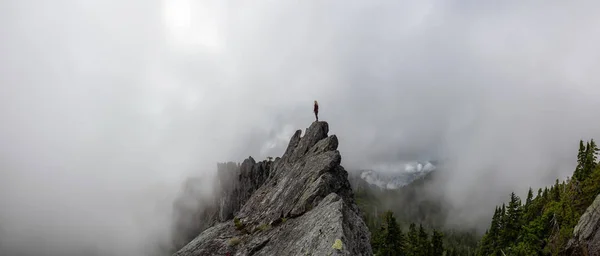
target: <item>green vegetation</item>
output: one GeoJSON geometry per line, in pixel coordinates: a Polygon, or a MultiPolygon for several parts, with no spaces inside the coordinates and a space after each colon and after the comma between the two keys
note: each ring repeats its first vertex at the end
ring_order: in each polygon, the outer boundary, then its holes
{"type": "Polygon", "coordinates": [[[386,211],[383,215],[384,222],[381,224],[379,231],[373,234],[372,243],[374,252],[378,255],[403,255],[405,248],[406,239],[399,226],[396,220],[391,211],[386,211]]]}
{"type": "Polygon", "coordinates": [[[231,247],[238,245],[241,241],[242,240],[238,237],[235,237],[231,238],[228,242],[229,246],[233,246],[231,247]]]}
{"type": "Polygon", "coordinates": [[[424,256],[440,256],[444,255],[443,234],[437,230],[433,230],[431,237],[420,224],[418,230],[413,222],[405,236],[402,231],[392,212],[387,210],[382,216],[383,221],[379,229],[373,234],[372,241],[372,247],[375,254],[379,256],[405,255],[424,256]]]}
{"type": "Polygon", "coordinates": [[[454,255],[475,255],[480,236],[473,230],[458,230],[446,228],[442,228],[446,217],[445,212],[442,210],[444,206],[440,198],[428,195],[426,185],[434,178],[435,173],[431,173],[426,176],[406,186],[396,190],[381,190],[377,188],[372,188],[365,184],[358,178],[354,180],[355,199],[364,216],[365,221],[372,235],[371,243],[375,254],[380,255],[433,255],[445,251],[447,256],[454,255]],[[434,237],[436,249],[429,251],[433,246],[434,237]],[[419,232],[422,237],[419,241],[419,232]]]}
{"type": "Polygon", "coordinates": [[[241,230],[245,228],[245,225],[236,217],[234,217],[234,224],[237,230],[241,230]]]}
{"type": "Polygon", "coordinates": [[[557,179],[554,185],[549,188],[539,189],[535,197],[532,189],[529,189],[524,205],[518,196],[512,193],[508,205],[504,204],[495,209],[490,226],[480,243],[477,255],[557,255],[565,248],[568,241],[572,236],[573,229],[581,216],[600,192],[600,170],[597,159],[598,149],[596,143],[592,140],[584,144],[581,140],[577,160],[577,165],[572,178],[561,182],[557,179]]]}
{"type": "Polygon", "coordinates": [[[264,231],[269,230],[271,227],[271,225],[265,223],[257,227],[257,230],[264,231]]]}
{"type": "Polygon", "coordinates": [[[536,191],[530,188],[523,203],[514,192],[510,194],[508,202],[496,207],[492,216],[490,226],[482,237],[474,231],[462,231],[450,229],[444,229],[440,220],[444,220],[443,202],[435,201],[421,196],[425,190],[423,185],[431,175],[398,190],[378,190],[363,186],[354,187],[356,202],[364,214],[364,219],[372,234],[372,248],[375,255],[404,255],[408,256],[433,255],[489,255],[493,256],[514,255],[559,255],[566,247],[567,243],[572,237],[573,229],[586,209],[600,193],[600,165],[598,161],[598,147],[592,139],[586,143],[580,141],[576,167],[572,177],[563,181],[557,180],[554,185],[536,191]],[[382,214],[380,209],[387,209],[382,214]]]}
{"type": "Polygon", "coordinates": [[[238,230],[243,234],[250,234],[251,229],[250,229],[236,217],[234,217],[234,224],[236,228],[236,230],[238,230]]]}

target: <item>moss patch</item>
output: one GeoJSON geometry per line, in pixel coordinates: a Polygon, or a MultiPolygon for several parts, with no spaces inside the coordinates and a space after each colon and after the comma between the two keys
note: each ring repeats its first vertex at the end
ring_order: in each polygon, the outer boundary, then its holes
{"type": "Polygon", "coordinates": [[[241,242],[241,239],[238,237],[235,237],[231,238],[228,242],[229,246],[232,246],[233,247],[237,245],[241,242]]]}

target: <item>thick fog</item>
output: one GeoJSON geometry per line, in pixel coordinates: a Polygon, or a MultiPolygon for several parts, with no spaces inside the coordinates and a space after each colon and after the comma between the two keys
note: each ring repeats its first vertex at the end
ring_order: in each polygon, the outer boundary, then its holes
{"type": "Polygon", "coordinates": [[[523,195],[529,186],[543,186],[572,173],[579,139],[600,138],[600,74],[600,27],[599,4],[593,1],[504,1],[492,4],[487,1],[234,1],[153,0],[51,1],[5,0],[0,2],[0,235],[0,252],[5,255],[160,255],[162,247],[169,243],[172,200],[186,176],[202,176],[208,181],[218,162],[281,155],[294,130],[307,128],[314,119],[312,112],[313,99],[320,102],[320,119],[330,122],[330,133],[338,134],[343,165],[350,170],[409,161],[439,161],[445,178],[436,186],[453,206],[449,224],[481,225],[490,219],[494,205],[514,190],[523,195]]]}

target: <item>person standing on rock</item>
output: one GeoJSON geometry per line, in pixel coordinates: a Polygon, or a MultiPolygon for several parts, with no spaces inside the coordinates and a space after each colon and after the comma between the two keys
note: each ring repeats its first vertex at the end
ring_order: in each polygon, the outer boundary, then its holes
{"type": "Polygon", "coordinates": [[[315,99],[314,104],[314,110],[313,110],[315,114],[316,120],[318,123],[318,112],[319,108],[318,103],[315,99]]]}

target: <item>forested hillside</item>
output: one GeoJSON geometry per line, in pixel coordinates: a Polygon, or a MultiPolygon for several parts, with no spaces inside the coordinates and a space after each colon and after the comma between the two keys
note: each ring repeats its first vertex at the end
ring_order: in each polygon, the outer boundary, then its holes
{"type": "Polygon", "coordinates": [[[436,177],[437,173],[434,171],[419,179],[405,186],[398,189],[382,189],[374,185],[369,184],[359,177],[351,179],[351,181],[357,202],[363,209],[367,222],[371,225],[378,225],[382,220],[381,216],[385,211],[390,210],[394,213],[396,218],[400,225],[408,227],[409,224],[413,222],[422,224],[428,227],[433,227],[442,225],[446,214],[443,210],[445,203],[440,197],[433,193],[429,186],[436,177]]]}
{"type": "Polygon", "coordinates": [[[381,189],[377,186],[371,185],[355,177],[350,179],[354,189],[356,201],[363,213],[366,222],[372,234],[372,241],[373,252],[377,255],[475,255],[476,248],[479,237],[474,230],[463,230],[445,229],[443,225],[446,217],[445,203],[438,195],[430,193],[432,189],[428,187],[436,177],[436,172],[432,172],[426,176],[411,183],[399,189],[393,190],[381,189]],[[442,254],[445,250],[446,254],[442,254]]]}
{"type": "Polygon", "coordinates": [[[534,190],[530,188],[524,203],[514,192],[510,194],[508,202],[497,207],[493,212],[490,225],[482,238],[472,231],[444,229],[442,222],[445,217],[444,202],[428,194],[426,184],[435,177],[433,173],[398,190],[382,190],[353,180],[356,200],[364,215],[367,225],[371,231],[373,252],[377,255],[488,255],[496,256],[509,255],[563,255],[568,242],[573,236],[573,230],[582,215],[600,192],[600,166],[598,162],[598,147],[593,140],[585,143],[581,140],[577,157],[577,165],[571,178],[561,181],[557,179],[553,186],[534,190]]]}
{"type": "Polygon", "coordinates": [[[480,243],[477,255],[559,255],[566,247],[568,241],[573,235],[573,229],[586,209],[600,192],[600,170],[597,159],[598,149],[595,143],[593,139],[585,144],[581,140],[577,160],[577,165],[571,178],[563,181],[556,180],[555,184],[549,188],[538,189],[536,195],[531,188],[524,202],[512,192],[508,203],[497,207],[494,212],[490,226],[480,243]]]}

